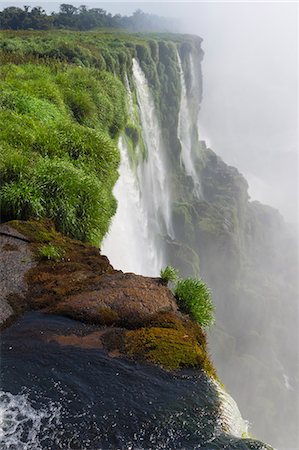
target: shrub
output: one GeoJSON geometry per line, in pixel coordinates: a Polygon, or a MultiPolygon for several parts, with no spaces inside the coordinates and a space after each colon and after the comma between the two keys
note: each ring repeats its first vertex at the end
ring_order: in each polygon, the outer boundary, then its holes
{"type": "Polygon", "coordinates": [[[166,282],[174,282],[177,280],[178,276],[178,271],[174,268],[173,267],[168,265],[163,269],[161,269],[160,274],[161,279],[166,282]]]}
{"type": "Polygon", "coordinates": [[[174,292],[179,308],[184,312],[190,314],[201,326],[211,326],[214,322],[214,307],[211,296],[210,290],[202,280],[193,278],[186,278],[178,281],[174,292]]]}
{"type": "Polygon", "coordinates": [[[38,254],[41,259],[51,260],[56,261],[58,261],[62,259],[65,253],[63,249],[56,246],[52,244],[48,244],[38,248],[38,254]]]}

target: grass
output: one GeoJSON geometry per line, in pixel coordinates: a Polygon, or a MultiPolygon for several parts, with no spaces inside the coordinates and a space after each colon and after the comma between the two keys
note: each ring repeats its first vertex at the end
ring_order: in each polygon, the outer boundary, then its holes
{"type": "Polygon", "coordinates": [[[196,320],[196,322],[202,326],[207,327],[211,326],[215,322],[214,313],[214,307],[211,296],[210,290],[202,280],[193,278],[186,278],[178,281],[174,292],[178,305],[182,312],[186,313],[196,320]]]}
{"type": "Polygon", "coordinates": [[[58,229],[69,236],[98,245],[107,231],[112,217],[116,210],[116,202],[111,191],[118,177],[119,154],[117,146],[117,137],[126,124],[125,89],[120,81],[111,74],[85,68],[67,67],[52,68],[45,65],[34,66],[30,64],[16,65],[7,64],[0,68],[0,196],[1,208],[4,220],[38,218],[48,217],[53,220],[58,229]]]}
{"type": "Polygon", "coordinates": [[[176,282],[178,278],[178,271],[174,268],[171,266],[167,265],[164,269],[161,269],[160,274],[161,279],[165,282],[176,282]]]}
{"type": "Polygon", "coordinates": [[[0,31],[0,199],[4,220],[48,217],[53,220],[58,230],[74,238],[99,245],[109,227],[110,221],[116,210],[116,203],[112,191],[118,177],[119,153],[117,146],[119,135],[124,132],[132,147],[131,156],[138,165],[139,157],[146,158],[137,111],[136,123],[128,123],[125,81],[131,86],[134,95],[134,85],[132,77],[132,58],[137,56],[149,82],[159,113],[166,140],[174,139],[169,148],[177,148],[176,126],[179,104],[179,73],[176,52],[187,40],[195,49],[196,39],[191,36],[148,34],[130,34],[119,31],[108,30],[88,32],[76,32],[65,30],[37,31],[0,31]]]}
{"type": "Polygon", "coordinates": [[[60,261],[63,257],[65,253],[65,251],[57,246],[50,243],[51,244],[48,244],[38,248],[38,256],[42,259],[56,261],[60,261]]]}

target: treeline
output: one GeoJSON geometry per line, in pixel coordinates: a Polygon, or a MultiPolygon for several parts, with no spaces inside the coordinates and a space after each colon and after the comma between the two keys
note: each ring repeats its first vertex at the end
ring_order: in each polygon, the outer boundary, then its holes
{"type": "Polygon", "coordinates": [[[139,10],[135,11],[131,16],[122,16],[119,14],[113,15],[100,8],[88,8],[84,5],[77,7],[70,4],[61,4],[58,12],[53,12],[49,14],[41,7],[35,7],[25,6],[22,8],[12,6],[4,9],[0,12],[0,29],[25,30],[35,29],[38,30],[48,30],[53,28],[83,30],[88,30],[98,28],[111,28],[126,29],[130,31],[174,31],[177,26],[176,21],[151,14],[147,14],[139,10]]]}

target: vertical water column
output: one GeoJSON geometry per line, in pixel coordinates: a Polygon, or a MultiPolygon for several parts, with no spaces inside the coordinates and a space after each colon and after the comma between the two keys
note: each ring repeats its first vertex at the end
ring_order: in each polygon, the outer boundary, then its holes
{"type": "Polygon", "coordinates": [[[129,157],[129,150],[124,136],[121,136],[118,143],[121,159],[121,163],[119,169],[119,178],[114,189],[114,195],[118,202],[117,212],[112,221],[111,227],[103,242],[101,249],[102,254],[107,255],[111,263],[116,268],[128,272],[133,272],[138,274],[155,276],[158,275],[163,263],[161,256],[156,248],[156,243],[150,233],[149,226],[148,214],[141,201],[141,194],[139,184],[135,174],[131,167],[129,157]]]}
{"type": "Polygon", "coordinates": [[[133,58],[133,76],[136,89],[143,139],[147,152],[147,159],[145,163],[140,166],[139,176],[143,202],[152,223],[152,231],[158,236],[168,235],[172,238],[173,234],[171,211],[171,200],[168,175],[169,171],[167,166],[166,151],[163,143],[162,134],[153,98],[145,76],[137,60],[133,58]]]}
{"type": "MultiPolygon", "coordinates": [[[[171,202],[165,153],[162,137],[153,99],[145,76],[137,61],[133,59],[133,77],[136,90],[140,122],[142,129],[142,135],[147,154],[147,158],[139,163],[137,171],[131,168],[128,144],[125,136],[121,136],[119,140],[119,147],[121,158],[121,163],[119,169],[119,178],[114,189],[114,194],[118,202],[118,208],[108,233],[103,242],[101,251],[108,256],[113,266],[124,271],[131,271],[143,275],[158,276],[161,269],[166,263],[164,256],[164,236],[172,236],[171,202]]],[[[128,106],[131,121],[135,121],[133,101],[128,81],[126,79],[128,106]]]]}
{"type": "MultiPolygon", "coordinates": [[[[189,105],[184,72],[179,54],[177,51],[177,56],[180,73],[181,89],[180,107],[178,121],[178,138],[181,144],[181,163],[184,167],[186,174],[192,178],[194,186],[194,193],[198,198],[202,198],[200,180],[196,170],[193,152],[193,136],[192,129],[193,127],[192,112],[189,105]]],[[[193,66],[192,75],[191,73],[192,84],[194,84],[194,79],[195,75],[193,66]]]]}

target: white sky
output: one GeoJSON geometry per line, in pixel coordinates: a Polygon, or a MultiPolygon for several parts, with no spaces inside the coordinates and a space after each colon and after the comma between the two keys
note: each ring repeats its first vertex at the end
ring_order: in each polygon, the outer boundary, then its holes
{"type": "MultiPolygon", "coordinates": [[[[179,17],[182,21],[183,31],[200,35],[204,39],[203,46],[205,53],[203,65],[204,97],[200,118],[200,126],[203,137],[207,138],[213,149],[227,162],[237,167],[249,181],[251,197],[279,208],[287,220],[295,222],[298,218],[298,4],[294,2],[140,2],[101,2],[80,0],[65,2],[76,5],[85,4],[90,7],[100,7],[112,13],[130,14],[139,8],[146,12],[150,12],[166,16],[179,17]]],[[[50,1],[0,0],[1,7],[28,4],[32,6],[40,5],[49,10],[57,9],[60,2],[50,1]]]]}

